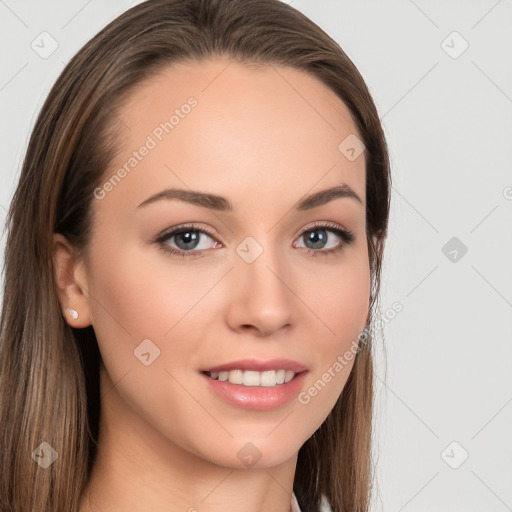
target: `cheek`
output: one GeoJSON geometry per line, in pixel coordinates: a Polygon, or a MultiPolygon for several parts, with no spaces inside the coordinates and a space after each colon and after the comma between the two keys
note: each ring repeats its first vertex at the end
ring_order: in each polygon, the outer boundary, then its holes
{"type": "Polygon", "coordinates": [[[198,394],[190,382],[191,370],[196,367],[201,341],[204,337],[205,308],[210,303],[200,300],[214,285],[218,278],[217,274],[205,270],[199,274],[184,263],[168,263],[165,254],[156,256],[154,250],[130,248],[109,252],[108,247],[102,246],[103,250],[94,254],[91,288],[94,328],[104,365],[110,379],[127,404],[143,418],[154,424],[160,430],[179,437],[183,432],[175,418],[180,418],[188,430],[192,429],[188,417],[195,417],[187,412],[193,404],[188,393],[198,394]],[[145,353],[149,353],[150,365],[143,362],[145,353]]]}
{"type": "Polygon", "coordinates": [[[95,300],[92,301],[94,323],[104,328],[108,327],[123,333],[134,341],[145,338],[163,338],[197,303],[208,287],[208,279],[198,279],[196,275],[184,266],[174,263],[166,263],[164,254],[155,256],[156,249],[143,249],[131,248],[127,250],[120,250],[111,256],[104,256],[97,254],[94,266],[92,293],[95,300]]]}
{"type": "Polygon", "coordinates": [[[370,288],[370,273],[367,258],[364,257],[364,251],[357,251],[328,268],[324,268],[309,274],[313,277],[301,281],[300,295],[313,313],[317,314],[318,332],[324,348],[323,354],[328,354],[330,349],[341,349],[358,335],[365,326],[368,313],[370,288]]]}
{"type": "Polygon", "coordinates": [[[93,277],[91,289],[94,327],[102,357],[113,381],[120,379],[130,370],[133,376],[143,368],[165,368],[181,376],[192,367],[198,366],[201,353],[201,345],[209,318],[220,318],[213,313],[214,304],[207,293],[214,288],[219,279],[219,271],[204,264],[196,265],[175,259],[171,262],[164,253],[157,252],[158,248],[143,248],[131,247],[120,250],[121,245],[111,244],[116,250],[109,251],[107,247],[102,246],[103,251],[94,253],[93,277]],[[143,366],[137,356],[142,347],[147,347],[159,356],[147,367],[143,366]]]}
{"type": "Polygon", "coordinates": [[[313,429],[317,428],[325,419],[336,403],[351,373],[356,357],[359,337],[366,324],[369,306],[370,280],[370,270],[363,249],[327,271],[317,272],[307,288],[301,292],[303,297],[308,297],[308,305],[315,315],[311,315],[312,321],[317,323],[315,340],[316,356],[313,370],[304,385],[303,392],[298,397],[298,402],[310,418],[314,419],[313,429]]]}

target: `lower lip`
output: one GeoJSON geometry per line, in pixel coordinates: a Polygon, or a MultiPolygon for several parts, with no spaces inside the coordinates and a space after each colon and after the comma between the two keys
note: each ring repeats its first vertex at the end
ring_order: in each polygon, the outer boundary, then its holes
{"type": "Polygon", "coordinates": [[[270,410],[278,408],[296,398],[303,386],[304,380],[308,372],[304,371],[295,375],[293,379],[286,383],[280,384],[273,386],[246,386],[239,384],[233,384],[228,381],[220,381],[213,379],[207,375],[200,374],[206,381],[210,389],[218,396],[228,403],[244,409],[263,410],[270,410]]]}

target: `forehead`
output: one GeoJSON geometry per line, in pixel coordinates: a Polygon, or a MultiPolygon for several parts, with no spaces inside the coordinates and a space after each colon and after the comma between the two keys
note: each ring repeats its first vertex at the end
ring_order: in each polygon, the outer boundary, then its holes
{"type": "Polygon", "coordinates": [[[291,205],[307,193],[345,183],[365,202],[365,155],[350,160],[343,151],[345,141],[360,136],[348,108],[334,92],[316,78],[300,70],[268,64],[256,65],[218,58],[200,62],[175,64],[164,69],[135,88],[117,113],[121,122],[121,149],[109,171],[109,175],[122,167],[127,171],[124,180],[108,195],[130,205],[136,205],[165,186],[201,190],[229,197],[237,209],[237,204],[249,205],[256,194],[272,203],[288,198],[291,205]]]}

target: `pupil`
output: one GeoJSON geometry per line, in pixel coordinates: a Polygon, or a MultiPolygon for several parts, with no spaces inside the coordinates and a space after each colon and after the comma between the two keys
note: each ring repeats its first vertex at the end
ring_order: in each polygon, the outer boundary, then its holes
{"type": "Polygon", "coordinates": [[[199,239],[199,236],[197,232],[187,231],[181,233],[177,235],[177,245],[182,249],[188,249],[192,248],[197,246],[197,243],[199,239]],[[192,247],[187,244],[193,244],[196,243],[192,247]],[[183,239],[184,243],[181,243],[183,239]]]}
{"type": "Polygon", "coordinates": [[[313,247],[309,247],[312,248],[322,248],[325,243],[327,238],[325,230],[316,229],[318,230],[311,231],[310,230],[309,235],[306,241],[306,246],[308,241],[310,241],[313,243],[313,247]]]}

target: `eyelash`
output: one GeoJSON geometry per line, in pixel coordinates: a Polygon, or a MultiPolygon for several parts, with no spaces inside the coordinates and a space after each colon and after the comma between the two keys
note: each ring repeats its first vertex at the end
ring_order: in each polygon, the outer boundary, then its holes
{"type": "MultiPolygon", "coordinates": [[[[306,253],[314,257],[320,254],[324,256],[336,254],[342,251],[346,245],[348,245],[354,241],[355,237],[352,231],[341,228],[341,226],[331,222],[323,222],[319,221],[314,223],[301,232],[300,237],[311,231],[322,230],[329,231],[335,234],[342,239],[342,243],[334,248],[326,250],[317,250],[306,248],[300,248],[306,253]]],[[[174,228],[158,236],[154,241],[164,253],[185,258],[189,257],[193,258],[197,257],[201,257],[204,250],[192,251],[186,251],[178,250],[165,243],[171,237],[188,231],[192,231],[202,233],[214,238],[214,232],[211,231],[191,223],[182,225],[174,228]]]]}

